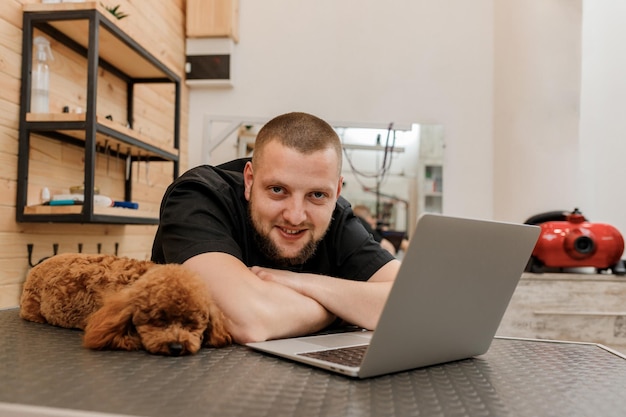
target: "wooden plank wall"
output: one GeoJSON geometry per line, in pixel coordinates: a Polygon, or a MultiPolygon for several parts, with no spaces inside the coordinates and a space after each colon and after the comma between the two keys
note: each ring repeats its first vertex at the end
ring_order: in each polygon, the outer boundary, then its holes
{"type": "MultiPolygon", "coordinates": [[[[57,242],[60,253],[77,251],[79,243],[83,245],[83,252],[97,253],[99,244],[101,253],[113,253],[117,243],[119,255],[143,259],[149,257],[156,226],[16,223],[15,218],[22,28],[22,5],[36,0],[5,0],[0,18],[0,308],[17,307],[22,283],[29,269],[27,247],[29,243],[34,245],[33,262],[52,254],[52,245],[57,242]]],[[[117,0],[112,3],[106,0],[103,4],[113,6],[119,4],[121,10],[129,16],[117,22],[122,29],[183,78],[185,57],[185,0],[117,0]]],[[[37,202],[41,188],[47,186],[54,192],[59,192],[76,183],[82,183],[82,150],[40,137],[34,137],[31,155],[29,202],[37,202]]],[[[85,106],[86,67],[84,59],[56,42],[51,42],[55,60],[51,65],[51,108],[68,105],[72,108],[85,106]]],[[[170,138],[173,131],[173,106],[174,90],[172,86],[142,86],[136,94],[135,127],[145,134],[158,138],[170,138]]],[[[163,192],[172,179],[171,164],[152,162],[148,168],[144,163],[135,165],[133,199],[141,202],[143,208],[157,211],[163,192]]],[[[98,115],[111,115],[116,121],[124,118],[126,92],[123,83],[103,71],[99,75],[98,115]]],[[[123,194],[124,164],[100,155],[97,160],[97,185],[115,196],[123,194]]],[[[187,168],[188,92],[183,83],[181,102],[181,172],[187,168]]]]}
{"type": "Polygon", "coordinates": [[[519,283],[501,323],[497,335],[505,336],[601,343],[626,354],[626,309],[624,303],[626,296],[626,280],[622,277],[610,274],[543,273],[543,274],[524,273],[519,283]]]}

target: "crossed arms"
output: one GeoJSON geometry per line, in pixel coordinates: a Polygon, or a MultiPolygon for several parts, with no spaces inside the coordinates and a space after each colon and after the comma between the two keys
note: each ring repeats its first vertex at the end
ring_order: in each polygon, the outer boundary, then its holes
{"type": "Polygon", "coordinates": [[[367,282],[353,281],[312,274],[301,274],[288,271],[254,267],[248,268],[234,256],[219,252],[198,254],[186,261],[184,265],[200,274],[208,285],[215,301],[229,319],[228,328],[237,343],[243,343],[308,334],[322,329],[330,324],[338,317],[353,324],[370,329],[375,328],[392,284],[400,265],[400,261],[392,260],[383,266],[367,282]]]}

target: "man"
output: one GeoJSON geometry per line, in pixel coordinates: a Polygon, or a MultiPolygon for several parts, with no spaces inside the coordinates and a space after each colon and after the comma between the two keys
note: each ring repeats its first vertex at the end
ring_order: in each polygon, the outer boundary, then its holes
{"type": "Polygon", "coordinates": [[[216,167],[206,165],[193,168],[176,180],[166,191],[161,208],[160,221],[151,257],[158,263],[180,263],[200,274],[208,285],[214,299],[229,319],[228,328],[236,342],[243,343],[306,334],[320,330],[340,319],[370,329],[375,327],[400,263],[372,239],[353,214],[347,201],[339,197],[343,179],[341,175],[342,150],[340,140],[331,126],[317,117],[304,113],[289,113],[270,120],[258,133],[252,161],[239,160],[216,167]]]}
{"type": "Polygon", "coordinates": [[[362,223],[364,227],[381,246],[395,256],[396,254],[396,249],[392,243],[392,242],[383,237],[377,229],[377,221],[372,215],[368,207],[364,205],[357,205],[352,208],[354,213],[362,223]]]}

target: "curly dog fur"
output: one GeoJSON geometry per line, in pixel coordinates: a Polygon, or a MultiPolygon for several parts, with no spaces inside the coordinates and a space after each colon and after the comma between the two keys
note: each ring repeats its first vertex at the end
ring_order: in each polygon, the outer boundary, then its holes
{"type": "Polygon", "coordinates": [[[180,265],[160,265],[150,262],[108,255],[62,254],[48,259],[32,269],[26,279],[21,298],[20,316],[25,320],[84,330],[83,346],[93,349],[145,350],[151,353],[176,356],[195,353],[203,346],[222,347],[232,343],[231,335],[226,331],[224,315],[210,298],[208,289],[196,274],[180,265]]]}

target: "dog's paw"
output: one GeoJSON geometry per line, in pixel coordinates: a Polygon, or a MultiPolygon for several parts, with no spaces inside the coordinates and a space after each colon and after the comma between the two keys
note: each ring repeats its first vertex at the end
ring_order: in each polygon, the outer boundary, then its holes
{"type": "Polygon", "coordinates": [[[36,311],[26,309],[22,307],[20,310],[20,317],[25,320],[38,323],[47,323],[46,319],[40,314],[38,310],[36,311]]]}
{"type": "Polygon", "coordinates": [[[223,313],[214,306],[212,306],[211,322],[205,332],[204,339],[204,345],[217,348],[228,346],[232,344],[233,340],[231,335],[227,330],[225,325],[226,319],[223,313]]]}
{"type": "Polygon", "coordinates": [[[207,345],[212,347],[219,348],[228,346],[232,344],[232,336],[228,333],[223,333],[211,332],[209,336],[207,345]]]}

